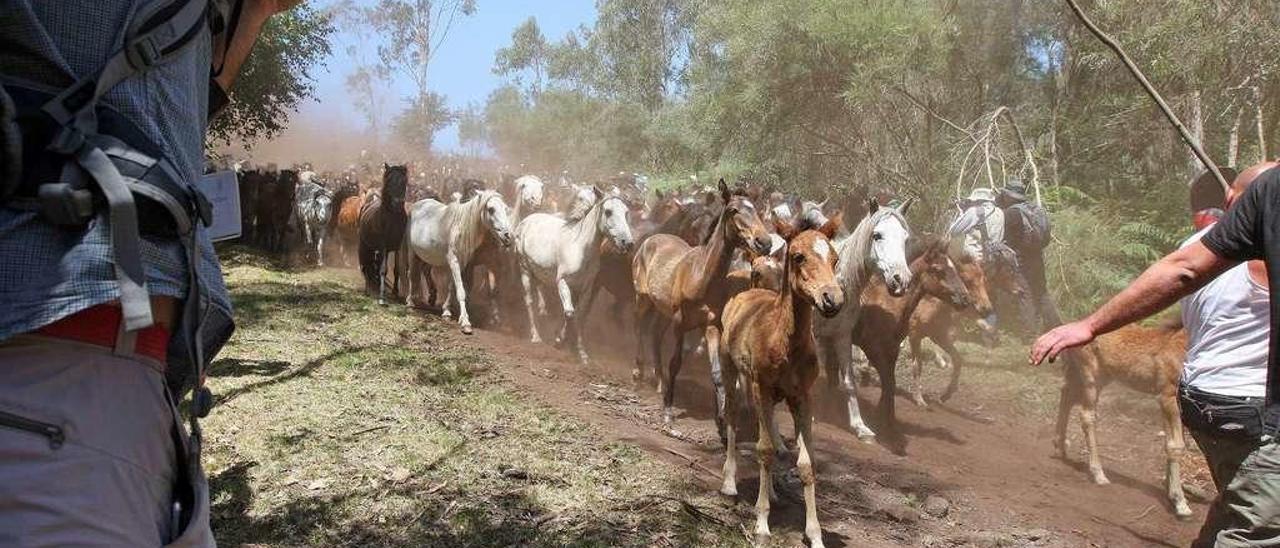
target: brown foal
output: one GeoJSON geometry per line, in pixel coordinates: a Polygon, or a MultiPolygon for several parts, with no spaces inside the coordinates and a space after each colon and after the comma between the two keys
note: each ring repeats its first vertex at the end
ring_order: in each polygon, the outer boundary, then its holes
{"type": "Polygon", "coordinates": [[[760,466],[755,535],[758,542],[770,535],[768,521],[773,485],[771,472],[775,451],[771,438],[774,416],[769,410],[778,402],[786,401],[794,419],[797,436],[797,466],[803,486],[806,518],[805,532],[811,547],[822,548],[823,542],[816,507],[815,474],[812,452],[812,404],[809,391],[819,374],[815,339],[812,331],[815,309],[828,318],[835,315],[844,303],[844,293],[835,276],[836,250],[831,241],[840,222],[837,217],[818,229],[799,232],[787,224],[779,226],[779,232],[789,242],[784,261],[783,290],[753,289],[735,295],[725,306],[722,318],[724,327],[723,344],[720,348],[725,396],[724,404],[717,409],[717,420],[725,432],[725,458],[721,493],[736,497],[736,430],[731,416],[737,409],[737,380],[742,375],[742,385],[759,405],[757,453],[760,466]]]}

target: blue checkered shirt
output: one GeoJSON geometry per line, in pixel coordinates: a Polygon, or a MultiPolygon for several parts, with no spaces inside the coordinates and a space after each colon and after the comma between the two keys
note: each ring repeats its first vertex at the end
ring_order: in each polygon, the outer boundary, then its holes
{"type": "MultiPolygon", "coordinates": [[[[46,223],[34,212],[0,207],[0,341],[37,329],[89,307],[119,299],[109,240],[109,224],[103,212],[83,230],[71,230],[46,223]]],[[[0,0],[0,73],[60,89],[69,86],[78,76],[95,71],[122,46],[124,30],[147,2],[138,0],[51,1],[43,0],[0,0]]],[[[182,175],[191,183],[202,174],[210,46],[208,39],[199,39],[178,58],[121,82],[100,100],[120,112],[156,143],[182,175]]],[[[203,297],[209,303],[202,332],[206,359],[210,359],[229,338],[233,328],[230,301],[213,248],[206,234],[198,233],[201,260],[197,264],[203,297]]],[[[141,247],[150,294],[184,298],[188,289],[188,262],[182,245],[173,239],[146,239],[141,247]]],[[[189,384],[190,365],[182,337],[176,336],[170,345],[170,383],[189,384]]]]}

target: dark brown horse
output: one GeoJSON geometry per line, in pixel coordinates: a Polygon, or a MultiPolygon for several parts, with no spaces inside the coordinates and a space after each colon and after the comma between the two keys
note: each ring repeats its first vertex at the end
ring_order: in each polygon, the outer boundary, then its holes
{"type": "Polygon", "coordinates": [[[404,208],[408,181],[406,165],[391,166],[384,164],[383,181],[381,191],[368,197],[360,209],[358,238],[359,242],[359,260],[367,291],[379,290],[379,303],[385,303],[385,283],[378,283],[385,280],[387,254],[398,251],[403,240],[408,217],[404,208]]]}

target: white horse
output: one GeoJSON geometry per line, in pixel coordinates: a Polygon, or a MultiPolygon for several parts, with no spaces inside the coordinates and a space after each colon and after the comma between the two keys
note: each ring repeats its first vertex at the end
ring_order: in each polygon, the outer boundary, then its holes
{"type": "MultiPolygon", "coordinates": [[[[535,311],[535,282],[539,287],[554,288],[558,294],[565,315],[564,334],[569,334],[569,323],[575,320],[575,296],[588,296],[581,310],[589,310],[591,290],[599,267],[601,242],[607,236],[617,248],[625,252],[630,250],[634,242],[628,222],[628,208],[621,198],[605,194],[597,189],[593,189],[594,202],[578,220],[567,220],[551,214],[537,213],[527,217],[515,228],[515,249],[520,263],[521,277],[530,324],[531,342],[540,342],[535,311]]],[[[580,359],[585,364],[589,360],[581,341],[580,330],[575,322],[573,330],[580,359]]]]}
{"type": "Polygon", "coordinates": [[[487,235],[497,239],[502,246],[509,246],[512,240],[509,211],[500,194],[495,191],[481,191],[469,201],[445,204],[433,199],[421,200],[413,205],[408,229],[409,245],[416,259],[411,263],[409,300],[419,293],[415,287],[421,279],[421,262],[432,267],[448,266],[453,291],[447,292],[442,316],[451,318],[450,305],[456,291],[461,329],[465,335],[472,332],[466,301],[466,284],[463,279],[463,271],[487,235]]]}
{"type": "Polygon", "coordinates": [[[534,175],[524,175],[515,180],[514,184],[516,191],[515,202],[512,207],[512,223],[517,224],[525,217],[540,210],[544,201],[544,182],[534,175]]]}
{"type": "Polygon", "coordinates": [[[323,266],[323,249],[329,223],[333,197],[333,193],[313,180],[315,176],[314,172],[307,171],[301,175],[295,198],[294,212],[303,230],[307,244],[315,246],[317,258],[317,266],[323,266]]]}
{"type": "Polygon", "coordinates": [[[849,427],[862,439],[869,439],[875,436],[862,420],[858,410],[856,396],[856,373],[852,361],[852,334],[860,316],[860,296],[871,275],[881,275],[892,296],[901,296],[910,284],[912,276],[906,256],[906,245],[910,232],[904,214],[910,205],[911,199],[898,208],[882,207],[873,199],[870,204],[870,213],[857,226],[851,234],[834,242],[839,259],[837,277],[844,291],[845,303],[839,314],[832,318],[818,318],[814,328],[818,346],[818,355],[828,377],[829,386],[837,383],[848,399],[849,427]]]}
{"type": "Polygon", "coordinates": [[[587,213],[599,200],[597,193],[599,190],[590,185],[581,185],[571,184],[571,197],[569,202],[565,211],[565,217],[570,221],[574,221],[582,219],[587,213]]]}

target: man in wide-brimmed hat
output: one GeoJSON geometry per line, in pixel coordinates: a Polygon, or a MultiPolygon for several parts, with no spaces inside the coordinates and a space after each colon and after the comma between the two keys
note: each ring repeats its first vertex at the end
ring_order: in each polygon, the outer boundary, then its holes
{"type": "Polygon", "coordinates": [[[995,205],[995,193],[991,188],[980,187],[972,190],[968,197],[962,203],[965,209],[949,228],[948,233],[954,237],[962,237],[965,248],[976,257],[985,262],[990,261],[994,253],[1003,246],[1004,234],[1004,223],[1003,212],[995,205]]]}
{"type": "Polygon", "coordinates": [[[1027,290],[1021,296],[1023,313],[1030,322],[1027,326],[1039,331],[1038,327],[1056,326],[1061,323],[1056,307],[1047,289],[1044,260],[1044,250],[1050,240],[1050,224],[1047,214],[1043,208],[1027,199],[1026,193],[1027,187],[1021,180],[1013,179],[1008,182],[997,199],[997,203],[1003,210],[1005,242],[1015,255],[1018,274],[1022,277],[1021,284],[1027,290]]]}

